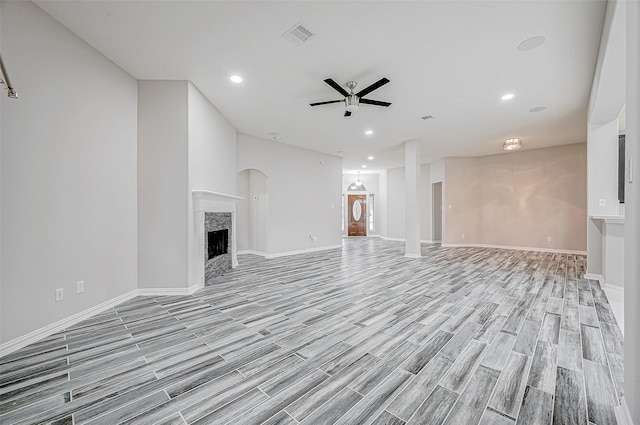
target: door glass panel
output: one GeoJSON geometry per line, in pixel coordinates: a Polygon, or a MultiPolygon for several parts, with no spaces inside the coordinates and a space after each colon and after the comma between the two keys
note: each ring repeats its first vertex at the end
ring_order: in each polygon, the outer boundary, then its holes
{"type": "Polygon", "coordinates": [[[353,204],[352,211],[352,213],[354,221],[360,221],[362,213],[362,208],[360,200],[355,200],[353,204]]]}

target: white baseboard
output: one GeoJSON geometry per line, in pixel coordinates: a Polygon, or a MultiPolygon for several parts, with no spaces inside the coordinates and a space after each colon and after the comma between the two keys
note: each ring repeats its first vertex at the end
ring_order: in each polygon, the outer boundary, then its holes
{"type": "Polygon", "coordinates": [[[405,254],[404,256],[408,258],[420,258],[423,256],[420,254],[405,254]]]}
{"type": "Polygon", "coordinates": [[[53,334],[64,330],[80,322],[116,306],[137,296],[170,296],[191,295],[204,286],[202,285],[191,285],[193,286],[182,288],[140,288],[133,290],[78,313],[17,338],[0,345],[0,357],[10,354],[20,349],[36,342],[53,334]]]}
{"type": "Polygon", "coordinates": [[[586,273],[584,274],[584,278],[592,280],[597,280],[602,284],[604,283],[604,279],[603,275],[600,274],[586,273]]]}
{"type": "Polygon", "coordinates": [[[237,251],[238,256],[239,255],[246,254],[258,255],[259,256],[266,257],[267,255],[266,253],[261,251],[247,250],[240,250],[242,251],[237,251]]]}
{"type": "Polygon", "coordinates": [[[286,252],[270,254],[267,254],[265,258],[270,259],[281,257],[308,253],[328,250],[342,248],[342,244],[338,244],[340,245],[335,245],[313,248],[286,252]]]}
{"type": "Polygon", "coordinates": [[[544,252],[559,253],[581,255],[585,255],[588,253],[585,251],[581,251],[558,249],[545,248],[529,247],[509,246],[486,244],[478,244],[474,243],[464,244],[444,244],[444,243],[440,246],[445,247],[468,247],[491,248],[501,249],[516,250],[527,251],[540,252],[544,252]]]}
{"type": "Polygon", "coordinates": [[[141,288],[137,289],[137,296],[170,296],[191,295],[204,286],[196,285],[191,285],[193,286],[182,288],[141,288]]]}
{"type": "Polygon", "coordinates": [[[405,242],[406,240],[407,239],[401,238],[396,238],[381,236],[377,236],[384,240],[389,241],[405,242]]]}
{"type": "Polygon", "coordinates": [[[59,332],[93,316],[114,307],[119,304],[135,297],[139,294],[137,289],[111,299],[95,306],[56,322],[0,345],[0,357],[7,355],[49,336],[57,332],[59,332]]]}
{"type": "Polygon", "coordinates": [[[625,398],[623,396],[621,406],[614,407],[615,414],[618,425],[633,425],[633,423],[629,409],[625,398]]]}

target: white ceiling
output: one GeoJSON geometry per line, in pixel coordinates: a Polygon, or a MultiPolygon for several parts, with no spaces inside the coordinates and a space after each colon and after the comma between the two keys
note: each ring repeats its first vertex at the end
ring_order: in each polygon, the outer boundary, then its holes
{"type": "Polygon", "coordinates": [[[192,81],[240,132],[268,139],[268,132],[279,132],[282,142],[344,157],[344,170],[360,169],[362,163],[370,170],[403,165],[402,142],[411,139],[421,140],[423,163],[447,156],[472,156],[500,153],[503,139],[520,136],[528,149],[586,141],[586,109],[596,62],[606,2],[593,0],[573,1],[476,1],[307,1],[285,2],[261,1],[149,1],[37,1],[40,7],[137,79],[184,79],[192,81]],[[343,104],[309,107],[310,102],[341,98],[323,79],[332,78],[342,85],[350,80],[358,81],[360,90],[384,76],[392,81],[366,97],[394,103],[388,108],[364,105],[349,118],[343,118],[343,104]],[[299,21],[317,34],[307,43],[298,47],[281,35],[299,21]],[[535,50],[519,51],[516,46],[529,37],[543,35],[547,41],[535,50]],[[245,81],[238,85],[228,81],[231,74],[241,75],[245,81]],[[501,101],[502,94],[515,93],[513,100],[501,101]],[[529,109],[543,105],[548,109],[533,114],[529,109]],[[417,118],[429,113],[436,118],[425,122],[417,118]],[[376,133],[366,137],[364,129],[372,129],[376,133]],[[376,157],[375,161],[367,161],[368,154],[376,157]]]}

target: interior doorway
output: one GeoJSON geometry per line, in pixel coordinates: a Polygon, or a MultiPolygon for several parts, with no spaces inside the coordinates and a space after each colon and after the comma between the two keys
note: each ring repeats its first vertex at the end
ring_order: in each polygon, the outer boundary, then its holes
{"type": "Polygon", "coordinates": [[[367,236],[367,199],[366,195],[354,195],[348,194],[348,236],[367,236]]]}
{"type": "Polygon", "coordinates": [[[443,213],[442,202],[442,182],[432,183],[432,209],[433,207],[432,216],[433,217],[432,224],[432,240],[435,242],[442,242],[442,217],[443,213]]]}

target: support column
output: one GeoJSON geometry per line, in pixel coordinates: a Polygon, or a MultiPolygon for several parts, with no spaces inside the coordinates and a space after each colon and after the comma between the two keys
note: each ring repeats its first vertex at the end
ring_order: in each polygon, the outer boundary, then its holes
{"type": "Polygon", "coordinates": [[[626,83],[626,146],[625,218],[625,247],[624,274],[625,288],[624,313],[625,317],[624,354],[624,397],[634,424],[640,424],[640,361],[640,311],[638,307],[640,303],[640,258],[640,71],[640,61],[637,54],[640,49],[640,3],[636,1],[626,1],[627,10],[626,83]],[[633,181],[629,182],[629,172],[632,172],[633,181]],[[632,160],[632,171],[628,162],[632,160]]]}
{"type": "Polygon", "coordinates": [[[420,244],[420,222],[418,190],[420,175],[420,151],[417,139],[405,142],[405,191],[406,195],[405,200],[405,238],[406,242],[405,249],[405,257],[416,258],[421,257],[420,244]]]}

